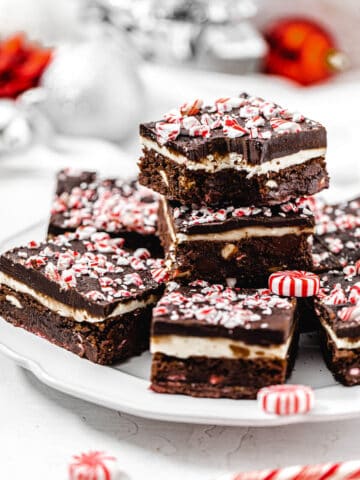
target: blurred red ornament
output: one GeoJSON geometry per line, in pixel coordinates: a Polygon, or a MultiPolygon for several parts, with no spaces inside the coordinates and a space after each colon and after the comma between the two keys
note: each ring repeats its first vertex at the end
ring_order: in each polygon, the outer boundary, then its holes
{"type": "Polygon", "coordinates": [[[335,73],[344,69],[347,63],[347,58],[345,54],[339,51],[333,38],[329,32],[312,20],[301,18],[290,18],[277,21],[268,28],[265,33],[265,37],[269,45],[269,49],[265,59],[265,72],[284,76],[293,80],[303,85],[310,85],[327,79],[335,73]]]}
{"type": "Polygon", "coordinates": [[[0,98],[15,98],[23,92],[38,85],[41,75],[51,59],[51,50],[43,48],[36,44],[29,43],[23,34],[17,34],[0,42],[0,98]]]}

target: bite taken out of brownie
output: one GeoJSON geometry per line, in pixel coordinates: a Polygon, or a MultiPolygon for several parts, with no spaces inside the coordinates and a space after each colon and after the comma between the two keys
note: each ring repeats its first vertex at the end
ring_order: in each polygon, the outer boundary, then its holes
{"type": "Polygon", "coordinates": [[[187,205],[193,204],[220,205],[227,203],[238,206],[258,205],[273,205],[286,202],[291,199],[314,194],[328,187],[329,180],[325,164],[326,142],[326,130],[321,124],[264,99],[244,93],[239,96],[220,98],[208,104],[199,99],[182,105],[165,114],[162,120],[140,124],[140,135],[143,152],[139,162],[140,173],[139,177],[140,183],[160,193],[170,200],[175,200],[187,205]]]}

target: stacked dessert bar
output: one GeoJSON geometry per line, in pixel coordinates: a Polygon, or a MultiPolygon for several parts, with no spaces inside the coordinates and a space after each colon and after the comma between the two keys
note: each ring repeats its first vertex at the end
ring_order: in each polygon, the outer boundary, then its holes
{"type": "Polygon", "coordinates": [[[328,186],[328,177],[325,164],[326,132],[323,126],[296,113],[292,113],[272,103],[244,94],[235,98],[223,98],[208,107],[197,101],[165,115],[165,121],[148,123],[140,126],[143,155],[140,161],[140,182],[163,195],[159,216],[159,231],[173,278],[191,280],[199,278],[241,286],[266,286],[269,273],[281,269],[310,269],[313,264],[308,240],[314,229],[314,219],[312,213],[300,198],[317,192],[328,186]]]}
{"type": "Polygon", "coordinates": [[[72,233],[66,233],[46,242],[31,242],[27,245],[7,252],[0,257],[0,313],[8,322],[21,327],[79,355],[97,363],[108,364],[142,352],[148,348],[151,311],[162,292],[162,287],[157,280],[156,273],[159,267],[156,260],[149,257],[145,249],[130,250],[124,247],[124,238],[112,238],[104,232],[96,232],[92,227],[83,227],[72,233]]]}
{"type": "Polygon", "coordinates": [[[0,314],[6,320],[94,362],[108,364],[139,354],[150,347],[153,354],[151,378],[152,390],[162,393],[176,393],[204,397],[254,398],[261,387],[285,382],[294,364],[300,331],[319,329],[324,357],[335,378],[345,385],[360,385],[360,198],[331,206],[311,196],[329,185],[325,164],[326,132],[320,124],[260,98],[243,94],[238,97],[219,99],[209,106],[198,100],[166,113],[163,120],[140,125],[143,155],[140,161],[140,182],[98,178],[95,172],[68,170],[59,172],[46,241],[29,243],[6,252],[0,256],[0,314]],[[165,252],[165,261],[157,256],[162,253],[159,237],[165,252]]]}
{"type": "Polygon", "coordinates": [[[99,179],[94,172],[65,169],[58,174],[56,192],[52,206],[48,232],[48,240],[43,242],[30,241],[27,245],[6,252],[0,258],[0,314],[6,320],[96,363],[110,364],[141,353],[148,348],[152,310],[163,291],[164,270],[162,259],[154,257],[161,251],[159,241],[156,235],[158,202],[158,196],[136,182],[113,179],[99,179]]]}
{"type": "Polygon", "coordinates": [[[349,201],[333,205],[320,205],[320,208],[315,209],[316,223],[316,239],[318,243],[318,251],[320,258],[323,258],[321,278],[321,287],[318,295],[312,300],[314,308],[311,310],[320,330],[321,345],[327,365],[337,380],[346,386],[359,385],[360,381],[360,198],[356,198],[349,201]]]}
{"type": "Polygon", "coordinates": [[[270,273],[285,269],[308,270],[313,269],[311,241],[315,223],[313,214],[303,197],[315,194],[329,185],[325,162],[326,132],[323,125],[260,98],[242,94],[237,97],[219,99],[206,106],[200,99],[165,114],[163,120],[140,125],[140,131],[143,153],[140,163],[140,182],[161,194],[159,217],[159,234],[172,280],[153,314],[151,349],[153,354],[152,387],[155,391],[215,397],[254,398],[258,389],[265,385],[284,382],[293,365],[298,328],[296,300],[281,298],[265,289],[270,273]]]}
{"type": "Polygon", "coordinates": [[[104,231],[113,237],[121,236],[132,248],[143,247],[149,249],[154,255],[163,254],[156,234],[158,205],[159,195],[140,185],[134,180],[129,181],[111,178],[102,179],[93,171],[81,171],[68,168],[58,172],[55,197],[52,204],[48,233],[49,238],[67,232],[73,232],[79,227],[93,227],[98,231],[104,231]]]}

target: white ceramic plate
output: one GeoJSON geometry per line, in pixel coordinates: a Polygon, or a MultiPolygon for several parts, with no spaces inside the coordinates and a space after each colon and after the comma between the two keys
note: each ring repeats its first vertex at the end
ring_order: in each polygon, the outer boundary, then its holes
{"type": "MultiPolygon", "coordinates": [[[[260,426],[269,426],[303,422],[326,421],[360,416],[360,387],[346,388],[336,383],[324,363],[317,345],[316,335],[304,335],[301,341],[300,351],[290,383],[300,383],[310,385],[314,388],[316,396],[316,406],[308,415],[281,417],[264,414],[258,407],[256,401],[246,400],[211,399],[196,399],[180,395],[169,395],[157,394],[149,390],[150,354],[146,353],[125,363],[110,367],[100,366],[84,360],[25,331],[0,320],[0,350],[19,364],[28,369],[47,385],[71,395],[91,402],[138,416],[168,421],[225,425],[260,426]]],[[[4,241],[0,246],[1,251],[34,239],[44,238],[45,220],[34,227],[4,241]]]]}

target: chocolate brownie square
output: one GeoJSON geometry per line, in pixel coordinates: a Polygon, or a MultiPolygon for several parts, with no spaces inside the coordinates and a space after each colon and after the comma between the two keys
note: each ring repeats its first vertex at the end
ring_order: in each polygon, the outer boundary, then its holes
{"type": "Polygon", "coordinates": [[[336,204],[328,204],[320,201],[312,202],[312,208],[314,212],[316,220],[316,232],[320,237],[324,235],[334,233],[338,231],[345,231],[354,230],[358,227],[360,227],[360,197],[356,197],[356,198],[336,204]]]}
{"type": "Polygon", "coordinates": [[[227,282],[230,286],[259,287],[267,286],[268,276],[273,272],[284,269],[312,270],[312,260],[310,238],[314,230],[314,219],[311,211],[306,207],[293,202],[271,207],[241,207],[229,206],[221,208],[186,206],[171,202],[162,197],[159,212],[159,233],[166,255],[167,262],[173,279],[193,280],[199,278],[213,282],[227,282]]]}
{"type": "Polygon", "coordinates": [[[165,114],[163,120],[139,125],[143,153],[139,163],[140,171],[139,182],[162,194],[167,198],[185,204],[221,205],[225,202],[238,206],[279,204],[301,196],[314,194],[328,187],[329,181],[325,163],[326,143],[326,130],[321,124],[309,119],[298,113],[294,113],[274,103],[244,93],[237,97],[221,98],[208,105],[199,100],[186,104],[165,114]]]}
{"type": "Polygon", "coordinates": [[[320,241],[337,260],[342,267],[355,262],[360,258],[360,226],[352,230],[337,230],[336,232],[322,235],[323,236],[318,237],[320,241]]]}
{"type": "Polygon", "coordinates": [[[182,394],[200,397],[255,398],[258,390],[267,385],[283,383],[290,374],[295,358],[297,343],[296,301],[272,295],[268,290],[244,290],[231,288],[198,280],[186,286],[174,282],[170,282],[164,295],[153,311],[151,338],[151,351],[153,355],[151,377],[151,387],[153,391],[161,393],[182,394]]]}
{"type": "Polygon", "coordinates": [[[148,248],[155,256],[163,255],[159,240],[156,234],[157,226],[158,195],[134,181],[129,181],[111,178],[107,179],[99,179],[96,172],[80,171],[68,168],[60,172],[57,177],[56,194],[52,204],[50,221],[48,231],[50,237],[69,231],[74,231],[80,226],[89,226],[94,227],[99,231],[105,231],[113,237],[121,236],[125,239],[128,246],[135,248],[141,247],[148,248]]]}
{"type": "Polygon", "coordinates": [[[13,249],[0,256],[0,314],[6,321],[44,338],[80,356],[101,364],[110,364],[141,353],[148,348],[151,314],[152,308],[162,294],[163,288],[160,282],[162,276],[163,260],[151,258],[149,252],[143,248],[132,251],[124,249],[124,238],[111,238],[107,233],[97,232],[91,227],[82,227],[75,232],[62,235],[43,243],[31,242],[26,246],[13,249]]]}
{"type": "Polygon", "coordinates": [[[322,273],[333,270],[341,270],[342,266],[339,258],[332,253],[318,235],[314,235],[313,239],[312,248],[313,270],[317,273],[322,273]]]}
{"type": "Polygon", "coordinates": [[[321,336],[321,343],[327,365],[337,380],[343,384],[348,386],[360,384],[360,261],[356,264],[348,265],[341,272],[330,272],[322,276],[320,293],[315,300],[315,311],[319,320],[321,336]]]}

